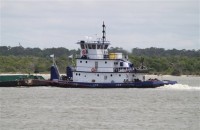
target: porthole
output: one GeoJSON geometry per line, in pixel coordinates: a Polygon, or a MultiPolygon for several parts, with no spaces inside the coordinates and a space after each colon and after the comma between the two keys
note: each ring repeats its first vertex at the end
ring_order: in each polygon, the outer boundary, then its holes
{"type": "Polygon", "coordinates": [[[112,77],[114,75],[111,74],[110,76],[112,77]]]}
{"type": "Polygon", "coordinates": [[[96,75],[99,77],[99,74],[96,75]]]}
{"type": "Polygon", "coordinates": [[[80,72],[79,75],[80,77],[80,72]]]}
{"type": "Polygon", "coordinates": [[[87,63],[87,61],[84,62],[87,63]]]}
{"type": "Polygon", "coordinates": [[[107,61],[105,61],[105,64],[107,64],[107,61]]]}
{"type": "Polygon", "coordinates": [[[79,62],[82,63],[82,61],[79,62]]]}
{"type": "Polygon", "coordinates": [[[77,72],[76,75],[78,75],[77,72]]]}
{"type": "Polygon", "coordinates": [[[121,74],[119,74],[119,77],[121,77],[121,74]]]}

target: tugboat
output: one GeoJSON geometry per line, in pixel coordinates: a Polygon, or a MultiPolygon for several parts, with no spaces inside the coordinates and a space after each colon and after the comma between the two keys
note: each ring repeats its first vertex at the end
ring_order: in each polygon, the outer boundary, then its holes
{"type": "Polygon", "coordinates": [[[146,79],[145,75],[148,73],[148,69],[142,64],[142,66],[138,68],[134,66],[134,64],[129,61],[128,56],[121,53],[108,53],[108,49],[110,42],[106,40],[106,27],[103,21],[103,29],[102,33],[103,33],[102,37],[96,41],[86,40],[82,40],[77,42],[80,46],[80,50],[81,50],[80,54],[76,59],[76,66],[72,67],[68,66],[66,70],[66,74],[65,78],[61,78],[57,67],[54,60],[54,62],[51,68],[51,75],[52,85],[60,87],[69,87],[78,88],[82,87],[91,88],[153,88],[165,85],[166,84],[174,84],[178,82],[172,81],[167,80],[163,81],[155,79],[146,79]]]}

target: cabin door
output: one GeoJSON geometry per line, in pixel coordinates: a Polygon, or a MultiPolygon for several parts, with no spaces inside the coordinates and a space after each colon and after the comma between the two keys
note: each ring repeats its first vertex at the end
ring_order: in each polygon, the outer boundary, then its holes
{"type": "Polygon", "coordinates": [[[97,71],[98,67],[98,63],[99,62],[95,61],[95,68],[97,71]]]}
{"type": "Polygon", "coordinates": [[[107,82],[107,77],[108,79],[107,75],[104,75],[104,82],[107,82]]]}

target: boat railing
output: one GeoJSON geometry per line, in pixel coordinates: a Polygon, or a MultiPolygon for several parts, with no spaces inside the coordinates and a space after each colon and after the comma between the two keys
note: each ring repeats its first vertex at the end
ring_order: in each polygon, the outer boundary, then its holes
{"type": "Polygon", "coordinates": [[[129,67],[115,67],[114,69],[113,67],[113,72],[133,72],[133,69],[129,67]]]}
{"type": "Polygon", "coordinates": [[[128,56],[126,55],[119,55],[119,56],[114,53],[111,53],[107,54],[85,54],[84,56],[78,55],[77,54],[75,58],[80,59],[80,58],[85,59],[121,59],[125,61],[128,61],[128,56]]]}
{"type": "Polygon", "coordinates": [[[91,41],[89,40],[85,41],[81,40],[77,42],[78,44],[82,43],[93,44],[110,44],[110,41],[104,41],[104,42],[100,40],[96,41],[91,41]]]}
{"type": "Polygon", "coordinates": [[[86,59],[109,59],[109,55],[107,54],[102,55],[104,54],[87,54],[83,56],[80,55],[76,55],[76,58],[79,59],[79,58],[86,59]]]}

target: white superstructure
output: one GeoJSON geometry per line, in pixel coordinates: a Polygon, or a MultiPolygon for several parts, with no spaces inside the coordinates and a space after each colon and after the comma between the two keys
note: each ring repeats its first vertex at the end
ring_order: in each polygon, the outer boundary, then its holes
{"type": "Polygon", "coordinates": [[[106,41],[105,32],[105,26],[103,23],[103,38],[97,41],[80,41],[76,44],[79,44],[80,46],[81,51],[80,56],[76,58],[76,66],[74,71],[73,72],[73,81],[76,82],[100,83],[115,83],[134,82],[140,80],[142,81],[145,80],[144,73],[139,73],[132,63],[128,61],[128,55],[124,55],[121,53],[109,53],[108,51],[108,47],[111,43],[108,41],[106,41]]]}

